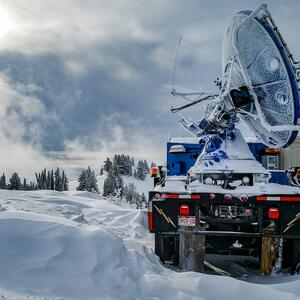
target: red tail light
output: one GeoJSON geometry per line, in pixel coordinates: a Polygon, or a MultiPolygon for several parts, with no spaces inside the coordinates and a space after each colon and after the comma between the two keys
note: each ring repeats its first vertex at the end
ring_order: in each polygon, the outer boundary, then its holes
{"type": "Polygon", "coordinates": [[[148,212],[148,229],[150,232],[153,228],[153,219],[152,212],[148,212]]]}
{"type": "Polygon", "coordinates": [[[161,195],[159,193],[155,193],[157,194],[154,194],[154,198],[158,200],[159,198],[160,200],[161,195]]]}
{"type": "Polygon", "coordinates": [[[179,214],[182,215],[189,215],[189,206],[186,204],[182,204],[180,205],[179,214]]]}
{"type": "Polygon", "coordinates": [[[268,215],[269,219],[274,219],[272,220],[279,219],[280,214],[279,212],[279,208],[269,208],[268,211],[268,215]]]}
{"type": "Polygon", "coordinates": [[[240,196],[240,200],[243,201],[247,201],[248,200],[248,196],[244,194],[240,196]]]}
{"type": "Polygon", "coordinates": [[[209,197],[210,200],[214,200],[216,197],[216,195],[214,194],[210,194],[209,197]]]}
{"type": "Polygon", "coordinates": [[[232,199],[232,196],[229,194],[225,194],[224,197],[224,199],[228,201],[232,199]]]}

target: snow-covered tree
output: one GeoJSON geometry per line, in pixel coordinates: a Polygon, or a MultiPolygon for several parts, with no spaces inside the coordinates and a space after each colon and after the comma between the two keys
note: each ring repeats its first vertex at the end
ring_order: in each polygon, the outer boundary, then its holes
{"type": "Polygon", "coordinates": [[[88,168],[83,170],[80,175],[78,179],[79,184],[77,188],[77,190],[82,191],[87,191],[97,193],[99,193],[97,181],[95,174],[95,173],[89,166],[88,168]]]}
{"type": "Polygon", "coordinates": [[[50,176],[50,190],[54,190],[55,188],[55,187],[54,172],[52,168],[50,176]]]}
{"type": "Polygon", "coordinates": [[[3,173],[3,174],[0,178],[0,189],[6,189],[7,188],[6,179],[5,173],[3,173]]]}
{"type": "Polygon", "coordinates": [[[103,196],[117,196],[121,198],[123,197],[124,184],[122,178],[118,172],[118,168],[116,169],[114,168],[108,172],[107,177],[104,182],[103,191],[103,196]]]}
{"type": "Polygon", "coordinates": [[[18,173],[14,172],[9,180],[9,189],[14,190],[22,190],[22,185],[20,177],[19,178],[18,173]]]}
{"type": "Polygon", "coordinates": [[[141,196],[140,200],[141,206],[141,208],[147,208],[148,206],[148,202],[146,197],[144,193],[142,193],[141,196]]]}
{"type": "Polygon", "coordinates": [[[146,207],[147,205],[147,201],[145,196],[143,192],[141,196],[138,192],[134,183],[128,183],[124,188],[124,197],[126,202],[130,204],[135,206],[137,209],[141,209],[146,207]]]}
{"type": "Polygon", "coordinates": [[[136,190],[136,187],[134,183],[129,183],[125,185],[124,190],[124,197],[127,203],[131,204],[135,204],[137,202],[138,194],[136,190]]]}
{"type": "Polygon", "coordinates": [[[54,189],[57,191],[63,191],[63,181],[61,177],[61,173],[59,167],[57,167],[56,171],[54,173],[54,187],[55,185],[54,189]]]}
{"type": "Polygon", "coordinates": [[[150,171],[149,166],[146,160],[143,161],[144,168],[144,172],[147,174],[149,174],[150,171]]]}
{"type": "Polygon", "coordinates": [[[63,171],[62,174],[62,183],[63,191],[68,191],[69,189],[69,184],[68,179],[65,173],[65,171],[63,171]]]}
{"type": "Polygon", "coordinates": [[[117,185],[115,175],[113,171],[111,170],[110,170],[107,175],[107,177],[104,181],[103,190],[103,195],[104,197],[111,196],[116,196],[116,187],[117,185]]]}
{"type": "Polygon", "coordinates": [[[137,164],[137,166],[135,172],[135,174],[134,172],[136,178],[141,180],[145,180],[146,176],[149,172],[149,168],[147,162],[142,160],[139,160],[137,164]]]}
{"type": "Polygon", "coordinates": [[[112,163],[110,159],[110,158],[107,157],[105,161],[104,162],[104,168],[103,166],[104,170],[104,171],[108,172],[110,171],[112,167],[112,163]]]}

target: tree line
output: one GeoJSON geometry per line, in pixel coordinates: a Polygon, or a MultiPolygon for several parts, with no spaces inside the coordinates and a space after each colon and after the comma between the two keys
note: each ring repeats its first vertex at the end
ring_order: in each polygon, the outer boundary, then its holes
{"type": "MultiPolygon", "coordinates": [[[[105,178],[102,192],[104,197],[111,197],[114,199],[118,199],[127,203],[134,205],[138,208],[143,208],[147,206],[147,201],[144,193],[139,194],[134,183],[124,184],[123,176],[131,176],[139,180],[145,180],[150,171],[148,163],[146,160],[138,160],[136,166],[134,158],[123,154],[117,154],[112,157],[114,158],[107,157],[100,169],[100,175],[106,174],[106,178],[105,178]]],[[[91,170],[90,165],[88,168],[83,170],[79,176],[77,190],[99,193],[95,171],[91,170]]],[[[155,164],[151,163],[151,168],[155,164]]]]}
{"type": "Polygon", "coordinates": [[[19,190],[47,190],[66,191],[69,189],[68,184],[68,179],[66,175],[64,170],[61,171],[59,167],[54,171],[53,169],[48,171],[45,169],[40,172],[36,173],[35,172],[36,182],[31,180],[28,184],[26,177],[22,181],[17,172],[14,172],[7,182],[5,173],[4,172],[0,178],[0,189],[19,190]]]}

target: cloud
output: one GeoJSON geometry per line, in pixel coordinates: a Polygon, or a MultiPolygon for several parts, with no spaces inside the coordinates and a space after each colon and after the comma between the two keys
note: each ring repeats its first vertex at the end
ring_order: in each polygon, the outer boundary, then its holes
{"type": "MultiPolygon", "coordinates": [[[[226,1],[192,0],[187,2],[166,0],[140,1],[136,0],[120,1],[93,0],[89,1],[74,0],[54,1],[23,0],[3,1],[0,5],[0,69],[2,73],[0,106],[6,121],[1,127],[1,139],[8,145],[5,151],[12,151],[9,145],[19,145],[15,156],[20,155],[23,146],[26,153],[26,161],[30,161],[30,153],[44,164],[83,166],[109,153],[126,152],[151,158],[157,156],[161,162],[164,158],[164,146],[168,135],[186,135],[176,122],[178,117],[169,113],[169,106],[183,103],[180,99],[172,98],[170,94],[173,63],[179,36],[184,35],[178,58],[175,87],[187,90],[217,90],[212,80],[221,75],[221,58],[222,36],[233,14],[240,10],[257,8],[261,1],[226,1]],[[9,128],[8,123],[14,124],[15,133],[9,128]]],[[[291,49],[300,58],[300,52],[295,38],[299,22],[297,15],[300,4],[290,0],[283,2],[278,0],[267,2],[291,49]]],[[[11,158],[6,160],[4,168],[15,167],[11,158]]],[[[194,114],[201,114],[201,106],[198,111],[193,108],[194,114]]]]}
{"type": "Polygon", "coordinates": [[[30,176],[32,179],[32,170],[49,164],[47,160],[42,153],[40,146],[41,130],[38,124],[44,120],[46,115],[45,107],[41,101],[32,94],[33,91],[36,91],[37,87],[33,85],[27,86],[14,85],[4,74],[0,74],[0,120],[0,160],[1,172],[11,173],[17,171],[23,176],[30,176]]]}

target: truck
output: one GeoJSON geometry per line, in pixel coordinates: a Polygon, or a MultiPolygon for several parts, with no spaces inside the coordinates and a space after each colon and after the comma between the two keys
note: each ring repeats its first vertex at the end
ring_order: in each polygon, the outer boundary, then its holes
{"type": "MultiPolygon", "coordinates": [[[[148,230],[155,235],[155,252],[163,262],[185,268],[186,252],[190,249],[180,249],[180,237],[181,239],[182,247],[186,247],[186,235],[199,235],[200,239],[195,239],[199,258],[197,262],[196,270],[203,270],[205,254],[236,255],[246,255],[260,258],[261,264],[261,273],[270,274],[275,263],[279,256],[279,248],[281,248],[282,269],[289,269],[292,274],[299,272],[300,262],[300,195],[297,189],[298,194],[261,194],[252,196],[245,193],[238,196],[227,193],[213,192],[214,184],[206,191],[195,193],[189,192],[186,188],[187,172],[195,163],[202,150],[196,138],[172,138],[167,144],[167,165],[153,168],[150,173],[154,180],[154,189],[149,192],[148,221],[148,230]],[[263,245],[267,246],[263,252],[263,245]]],[[[270,182],[284,186],[290,186],[288,170],[271,170],[270,182]]],[[[258,144],[247,144],[259,162],[265,152],[274,156],[277,151],[258,144]]],[[[253,183],[253,174],[244,173],[234,175],[247,182],[246,177],[250,178],[249,182],[244,185],[250,187],[253,183]]]]}
{"type": "MultiPolygon", "coordinates": [[[[201,120],[181,119],[180,123],[184,128],[193,133],[194,137],[171,139],[167,144],[167,166],[153,167],[151,175],[154,179],[154,187],[149,193],[148,220],[149,231],[155,235],[155,252],[162,262],[174,265],[184,270],[203,271],[206,254],[231,255],[245,255],[259,258],[261,274],[267,275],[286,269],[295,274],[300,272],[300,193],[299,184],[300,172],[296,165],[289,170],[279,170],[278,156],[282,148],[290,146],[298,134],[300,121],[299,78],[299,66],[295,62],[266,6],[262,4],[256,11],[242,11],[235,16],[224,37],[223,52],[223,78],[217,82],[220,89],[218,94],[207,94],[199,93],[197,99],[170,111],[175,112],[205,101],[211,102],[204,109],[201,120]],[[236,125],[241,122],[246,123],[257,139],[257,143],[246,143],[243,135],[236,125]]],[[[171,94],[186,97],[197,93],[179,93],[173,90],[171,94]]]]}

